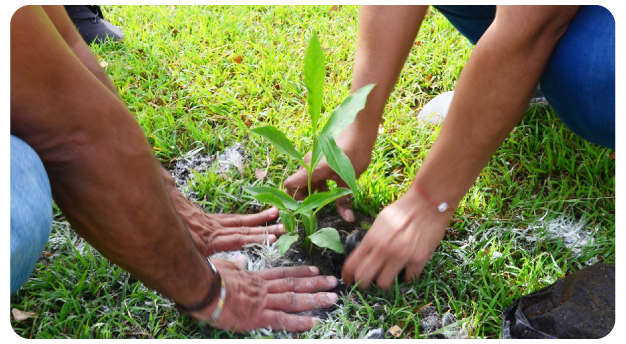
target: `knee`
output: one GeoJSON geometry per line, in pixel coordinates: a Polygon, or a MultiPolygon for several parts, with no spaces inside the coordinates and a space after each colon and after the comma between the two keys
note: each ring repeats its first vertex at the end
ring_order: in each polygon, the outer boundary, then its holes
{"type": "Polygon", "coordinates": [[[43,164],[32,148],[19,138],[11,136],[11,174],[10,181],[11,235],[10,239],[11,269],[11,294],[21,286],[32,272],[41,252],[45,245],[50,234],[52,223],[52,201],[49,181],[43,164]]]}
{"type": "Polygon", "coordinates": [[[586,140],[611,148],[615,148],[615,23],[609,11],[599,6],[583,6],[569,25],[568,29],[559,42],[541,79],[541,85],[547,99],[559,117],[568,128],[586,140]]]}

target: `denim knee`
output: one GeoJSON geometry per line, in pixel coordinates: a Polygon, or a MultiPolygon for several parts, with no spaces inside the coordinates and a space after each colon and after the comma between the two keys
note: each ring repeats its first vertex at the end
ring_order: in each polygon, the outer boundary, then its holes
{"type": "Polygon", "coordinates": [[[558,44],[541,79],[542,90],[550,104],[564,124],[576,134],[587,140],[606,147],[615,149],[615,22],[611,13],[605,8],[598,6],[582,6],[558,44]]]}
{"type": "Polygon", "coordinates": [[[37,261],[49,237],[52,224],[52,204],[51,191],[48,177],[40,158],[30,146],[20,139],[11,135],[10,142],[11,146],[10,187],[10,221],[11,225],[10,234],[10,256],[11,264],[10,268],[11,282],[10,290],[12,294],[24,284],[33,271],[37,261]]]}

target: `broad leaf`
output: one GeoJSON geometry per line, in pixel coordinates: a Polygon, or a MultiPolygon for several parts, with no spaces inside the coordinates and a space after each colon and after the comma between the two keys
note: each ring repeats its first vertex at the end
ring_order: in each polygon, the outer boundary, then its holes
{"type": "Polygon", "coordinates": [[[313,146],[310,164],[310,170],[313,171],[317,165],[321,160],[323,157],[323,153],[319,144],[318,140],[316,139],[313,146]]]}
{"type": "Polygon", "coordinates": [[[259,194],[251,195],[251,196],[259,201],[259,202],[276,206],[279,210],[286,210],[285,204],[281,201],[282,200],[271,193],[261,193],[259,194]]]}
{"type": "Polygon", "coordinates": [[[334,139],[324,135],[319,135],[318,140],[319,142],[327,162],[332,169],[338,174],[340,178],[346,182],[355,195],[357,191],[355,172],[349,159],[341,149],[337,145],[334,139]]]}
{"type": "Polygon", "coordinates": [[[331,202],[339,198],[351,193],[351,190],[339,187],[332,190],[324,192],[312,194],[307,197],[299,206],[294,212],[296,214],[302,213],[306,213],[316,208],[315,212],[319,211],[322,207],[331,202]]]}
{"type": "Polygon", "coordinates": [[[319,133],[335,139],[340,132],[344,130],[347,126],[353,122],[356,116],[365,106],[367,98],[372,89],[377,85],[374,84],[370,84],[361,88],[351,95],[346,98],[333,112],[328,120],[322,129],[319,133]]]}
{"type": "Polygon", "coordinates": [[[304,164],[302,157],[295,149],[291,141],[286,137],[284,133],[272,126],[267,126],[265,127],[260,127],[252,129],[251,128],[251,132],[258,134],[262,136],[273,144],[279,152],[285,154],[294,159],[304,164]]]}
{"type": "Polygon", "coordinates": [[[283,256],[284,254],[294,242],[298,239],[298,235],[282,234],[277,241],[278,242],[280,255],[283,256]]]}
{"type": "Polygon", "coordinates": [[[291,212],[283,210],[280,210],[279,212],[281,220],[285,227],[285,230],[289,233],[294,233],[294,217],[291,213],[291,212]]]}
{"type": "Polygon", "coordinates": [[[306,84],[307,92],[308,110],[311,117],[312,125],[312,131],[314,134],[317,130],[317,125],[321,110],[325,72],[325,63],[322,48],[316,34],[313,34],[309,42],[305,57],[304,68],[305,86],[306,84]]]}
{"type": "Polygon", "coordinates": [[[317,221],[316,217],[314,213],[309,213],[308,215],[302,214],[303,224],[304,222],[305,232],[307,236],[308,236],[315,232],[317,229],[317,221]]]}
{"type": "Polygon", "coordinates": [[[342,245],[339,234],[336,229],[328,227],[327,228],[323,228],[308,237],[315,245],[331,249],[339,253],[343,253],[344,251],[343,245],[342,245]]]}
{"type": "Polygon", "coordinates": [[[258,187],[250,187],[244,186],[243,190],[254,196],[260,194],[270,193],[280,199],[284,205],[284,207],[291,210],[295,210],[300,204],[291,197],[291,196],[284,192],[275,188],[262,186],[258,187]]]}

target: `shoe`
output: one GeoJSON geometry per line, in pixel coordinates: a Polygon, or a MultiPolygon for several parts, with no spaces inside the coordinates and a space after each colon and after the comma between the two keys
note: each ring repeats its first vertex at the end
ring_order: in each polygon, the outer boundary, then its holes
{"type": "MultiPolygon", "coordinates": [[[[417,116],[419,120],[435,125],[440,125],[445,118],[449,109],[455,91],[448,91],[437,96],[426,104],[418,114],[417,116]]],[[[538,104],[546,106],[549,104],[543,93],[540,89],[540,85],[539,84],[528,105],[538,104]]]]}
{"type": "Polygon", "coordinates": [[[75,5],[67,5],[65,6],[66,11],[80,34],[88,45],[95,43],[103,43],[107,41],[107,36],[111,38],[113,41],[117,41],[123,38],[123,34],[121,29],[104,20],[102,13],[99,6],[75,5]]]}

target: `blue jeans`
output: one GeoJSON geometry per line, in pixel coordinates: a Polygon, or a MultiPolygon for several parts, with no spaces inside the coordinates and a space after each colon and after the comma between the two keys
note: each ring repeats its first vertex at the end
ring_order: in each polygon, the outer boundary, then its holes
{"type": "MultiPolygon", "coordinates": [[[[563,123],[576,134],[591,142],[614,149],[615,145],[615,22],[611,12],[600,6],[582,6],[571,22],[566,32],[559,42],[541,78],[540,84],[546,98],[563,123]]],[[[472,44],[476,44],[495,17],[495,6],[435,6],[472,44]]]]}
{"type": "Polygon", "coordinates": [[[10,140],[11,149],[10,184],[10,283],[10,293],[12,294],[21,287],[32,273],[43,249],[48,240],[52,225],[52,201],[50,185],[45,169],[39,157],[31,147],[19,138],[11,135],[10,140]]]}

